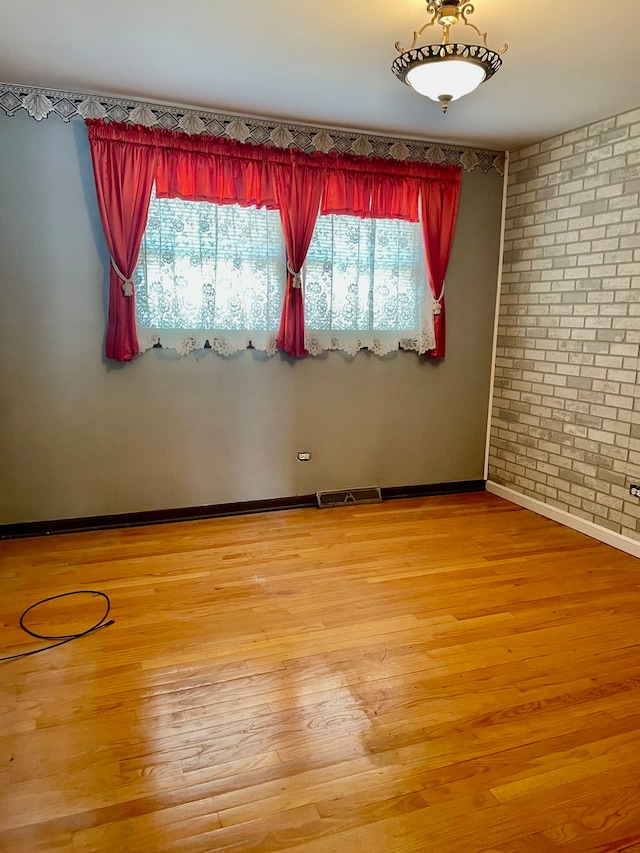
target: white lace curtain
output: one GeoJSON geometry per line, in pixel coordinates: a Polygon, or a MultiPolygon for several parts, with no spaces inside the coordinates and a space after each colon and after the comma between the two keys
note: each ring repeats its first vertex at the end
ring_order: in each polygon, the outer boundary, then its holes
{"type": "MultiPolygon", "coordinates": [[[[138,338],[141,351],[158,344],[184,353],[208,347],[226,356],[252,345],[272,355],[276,352],[275,340],[280,320],[286,269],[279,211],[169,199],[156,199],[153,194],[135,276],[138,338]]],[[[330,215],[319,216],[304,269],[306,346],[312,356],[329,349],[341,349],[352,355],[365,346],[380,356],[401,347],[424,353],[434,347],[433,300],[427,279],[420,223],[330,215]]]]}
{"type": "Polygon", "coordinates": [[[432,297],[426,276],[424,246],[419,223],[348,216],[326,215],[318,218],[304,268],[306,347],[313,355],[328,349],[339,349],[353,355],[364,346],[380,356],[398,348],[399,342],[403,348],[424,352],[434,347],[432,297]]]}
{"type": "Polygon", "coordinates": [[[183,353],[208,346],[222,354],[229,355],[247,347],[250,341],[256,348],[275,353],[275,338],[280,320],[283,287],[286,271],[279,212],[270,210],[168,199],[157,199],[154,194],[151,201],[147,225],[135,274],[137,301],[136,307],[140,350],[146,349],[157,343],[183,353]]]}

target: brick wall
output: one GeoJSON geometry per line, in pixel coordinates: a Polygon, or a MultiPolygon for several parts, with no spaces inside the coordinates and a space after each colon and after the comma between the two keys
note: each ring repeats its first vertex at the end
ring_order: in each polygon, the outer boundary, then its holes
{"type": "Polygon", "coordinates": [[[637,388],[640,330],[640,108],[511,153],[506,216],[505,246],[490,447],[489,479],[523,494],[634,539],[640,539],[640,500],[629,496],[629,483],[640,483],[640,401],[637,388]]]}

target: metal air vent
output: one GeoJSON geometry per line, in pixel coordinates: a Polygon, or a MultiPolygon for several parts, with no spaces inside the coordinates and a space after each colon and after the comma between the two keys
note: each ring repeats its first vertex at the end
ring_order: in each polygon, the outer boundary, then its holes
{"type": "Polygon", "coordinates": [[[325,508],[355,504],[365,504],[382,502],[380,487],[366,487],[353,489],[316,492],[317,503],[319,508],[325,508]]]}

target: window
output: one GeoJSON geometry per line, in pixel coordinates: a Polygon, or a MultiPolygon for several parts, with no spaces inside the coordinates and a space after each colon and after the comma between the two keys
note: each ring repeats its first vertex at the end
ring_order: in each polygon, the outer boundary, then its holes
{"type": "MultiPolygon", "coordinates": [[[[159,343],[183,353],[206,346],[227,355],[251,345],[272,354],[276,352],[275,339],[280,322],[286,273],[286,256],[278,211],[228,205],[157,198],[152,195],[147,224],[135,273],[138,334],[141,350],[159,343]]],[[[318,217],[303,272],[306,338],[306,346],[314,356],[327,349],[341,349],[353,355],[364,346],[381,355],[398,348],[419,349],[426,335],[432,347],[432,299],[426,276],[421,224],[404,221],[328,215],[318,217]]]]}
{"type": "Polygon", "coordinates": [[[135,273],[137,322],[141,340],[147,332],[147,347],[158,341],[184,352],[204,346],[207,340],[211,347],[226,355],[244,348],[250,340],[257,348],[275,351],[275,337],[280,321],[286,270],[279,211],[172,199],[157,199],[154,194],[151,200],[147,225],[135,273]]]}
{"type": "Polygon", "coordinates": [[[408,339],[415,339],[421,324],[422,300],[427,294],[429,322],[432,314],[430,290],[427,286],[423,240],[420,224],[401,220],[373,219],[342,215],[325,215],[318,218],[304,268],[305,294],[305,323],[307,330],[307,346],[314,352],[323,349],[342,349],[353,354],[364,345],[380,355],[398,348],[399,342],[411,349],[408,339]]]}
{"type": "Polygon", "coordinates": [[[349,252],[334,260],[335,228],[332,224],[331,249],[321,262],[322,276],[312,275],[311,290],[318,289],[331,320],[311,321],[326,328],[309,330],[305,325],[300,266],[304,263],[319,209],[322,214],[408,221],[423,217],[422,228],[429,275],[414,278],[419,307],[417,324],[399,344],[440,359],[445,353],[444,282],[455,229],[462,169],[413,161],[389,157],[308,153],[295,146],[257,145],[205,134],[189,134],[87,118],[87,124],[100,217],[110,258],[109,299],[105,348],[106,357],[125,363],[158,340],[183,352],[204,345],[221,352],[234,351],[230,338],[258,341],[271,352],[273,309],[276,287],[271,271],[264,280],[264,269],[281,254],[275,248],[275,223],[261,239],[257,224],[245,224],[222,249],[220,236],[229,226],[218,223],[218,213],[197,214],[195,224],[185,227],[183,221],[173,221],[165,236],[151,233],[161,218],[154,209],[140,267],[134,270],[134,259],[139,259],[154,182],[162,196],[217,205],[233,204],[278,209],[289,252],[289,268],[276,341],[278,348],[295,358],[327,348],[372,346],[380,354],[402,333],[410,299],[397,271],[413,264],[394,256],[391,238],[374,223],[349,223],[347,245],[364,245],[363,255],[373,256],[374,273],[362,274],[358,260],[356,280],[348,280],[349,252]],[[341,316],[358,315],[350,329],[334,329],[336,309],[341,316]],[[147,301],[136,318],[133,278],[147,301]],[[178,246],[177,234],[192,231],[198,238],[178,246]],[[200,266],[199,284],[191,285],[191,273],[200,266]],[[341,282],[333,273],[340,266],[346,271],[341,282]],[[331,264],[331,283],[321,282],[331,264]],[[165,328],[185,323],[197,329],[165,328]],[[378,245],[389,257],[379,261],[378,245]],[[255,303],[264,308],[256,320],[255,303]],[[205,328],[230,324],[231,329],[205,328]],[[366,313],[366,329],[359,328],[366,313]],[[154,299],[162,311],[153,311],[154,299]]]}

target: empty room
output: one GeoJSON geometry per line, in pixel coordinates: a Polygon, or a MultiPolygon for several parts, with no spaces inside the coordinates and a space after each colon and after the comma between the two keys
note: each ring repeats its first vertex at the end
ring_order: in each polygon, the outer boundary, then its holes
{"type": "Polygon", "coordinates": [[[3,0],[0,31],[0,845],[1,851],[304,853],[640,853],[640,69],[638,0],[561,4],[547,0],[411,0],[313,4],[281,0],[187,0],[183,3],[3,0]]]}

